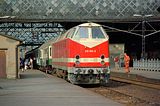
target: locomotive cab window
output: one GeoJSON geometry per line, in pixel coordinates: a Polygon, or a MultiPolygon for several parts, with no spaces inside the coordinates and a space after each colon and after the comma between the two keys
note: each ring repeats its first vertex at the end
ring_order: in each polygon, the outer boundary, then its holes
{"type": "Polygon", "coordinates": [[[73,36],[76,29],[74,28],[72,29],[70,29],[66,36],[66,38],[71,38],[73,36]]]}
{"type": "Polygon", "coordinates": [[[101,28],[99,27],[92,27],[92,38],[105,38],[105,37],[103,33],[101,28]]]}
{"type": "Polygon", "coordinates": [[[88,27],[79,27],[79,28],[75,36],[75,38],[79,38],[77,39],[82,38],[88,38],[89,37],[88,34],[89,36],[88,31],[88,27]]]}

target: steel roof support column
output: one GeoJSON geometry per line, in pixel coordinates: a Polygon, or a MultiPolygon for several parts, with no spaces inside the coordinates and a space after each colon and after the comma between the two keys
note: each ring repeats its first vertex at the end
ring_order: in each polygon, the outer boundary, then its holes
{"type": "Polygon", "coordinates": [[[145,41],[145,20],[143,20],[142,23],[142,50],[141,54],[142,52],[141,57],[144,58],[145,58],[145,44],[146,46],[145,41]]]}

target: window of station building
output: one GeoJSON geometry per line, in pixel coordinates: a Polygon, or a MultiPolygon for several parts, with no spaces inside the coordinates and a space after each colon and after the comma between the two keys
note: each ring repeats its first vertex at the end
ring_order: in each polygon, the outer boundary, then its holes
{"type": "Polygon", "coordinates": [[[88,27],[80,27],[78,30],[76,36],[75,34],[75,38],[88,38],[89,36],[88,31],[88,27]]]}
{"type": "Polygon", "coordinates": [[[92,27],[92,38],[105,38],[105,37],[100,27],[92,27]]]}

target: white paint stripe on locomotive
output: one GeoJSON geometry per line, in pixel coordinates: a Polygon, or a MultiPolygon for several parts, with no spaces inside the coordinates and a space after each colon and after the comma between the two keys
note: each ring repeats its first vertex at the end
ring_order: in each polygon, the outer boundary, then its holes
{"type": "MultiPolygon", "coordinates": [[[[57,72],[58,70],[67,70],[68,73],[75,73],[76,70],[80,68],[76,68],[76,67],[67,67],[68,66],[52,65],[54,68],[57,68],[57,72]]],[[[102,72],[103,68],[87,68],[87,67],[86,68],[81,68],[82,70],[89,70],[90,69],[98,70],[101,71],[101,73],[104,73],[102,72]]],[[[94,74],[98,74],[98,72],[97,71],[94,71],[94,74]]],[[[88,72],[86,72],[82,74],[88,74],[88,72]]],[[[84,71],[83,72],[84,72],[84,71]]]]}
{"type": "MultiPolygon", "coordinates": [[[[77,59],[75,58],[54,58],[53,57],[52,62],[76,62],[77,59]]],[[[80,58],[79,61],[82,62],[92,62],[90,63],[95,62],[101,62],[102,60],[101,58],[80,58]]],[[[106,59],[103,59],[105,62],[109,62],[109,58],[104,58],[106,59]]]]}

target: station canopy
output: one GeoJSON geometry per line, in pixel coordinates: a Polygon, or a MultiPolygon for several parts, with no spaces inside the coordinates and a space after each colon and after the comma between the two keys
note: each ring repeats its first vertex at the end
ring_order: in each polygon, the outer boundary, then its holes
{"type": "Polygon", "coordinates": [[[160,12],[160,1],[158,0],[0,0],[0,18],[6,19],[9,18],[13,20],[30,21],[45,21],[43,20],[50,21],[87,21],[85,20],[94,21],[109,21],[125,19],[130,20],[134,18],[134,14],[148,15],[151,14],[155,17],[159,17],[160,15],[159,10],[160,12]]]}

